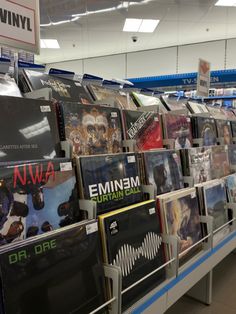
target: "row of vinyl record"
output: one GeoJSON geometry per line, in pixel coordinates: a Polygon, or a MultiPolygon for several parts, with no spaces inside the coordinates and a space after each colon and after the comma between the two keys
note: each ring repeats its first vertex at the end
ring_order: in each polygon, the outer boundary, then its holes
{"type": "MultiPolygon", "coordinates": [[[[98,220],[84,221],[56,231],[50,231],[46,234],[37,236],[22,242],[4,246],[0,251],[1,288],[1,313],[10,314],[14,313],[35,314],[58,314],[71,313],[88,314],[106,302],[111,296],[110,282],[105,280],[103,262],[119,267],[122,275],[122,290],[128,290],[122,296],[122,310],[126,309],[155,287],[164,282],[167,277],[166,268],[163,268],[131,289],[126,289],[141,279],[166,263],[173,255],[171,247],[163,243],[163,234],[175,236],[178,240],[180,249],[179,259],[181,266],[204,248],[202,244],[194,245],[211,232],[200,221],[200,215],[213,217],[213,230],[217,230],[231,220],[232,216],[227,210],[227,202],[236,203],[236,173],[229,176],[200,184],[193,188],[187,188],[161,195],[155,200],[145,201],[98,216],[98,220]]],[[[215,243],[222,240],[230,231],[230,226],[224,226],[213,238],[215,243]]],[[[98,313],[107,313],[105,309],[98,313]]],[[[15,224],[12,229],[18,229],[15,224]]]]}
{"type": "Polygon", "coordinates": [[[48,159],[62,156],[60,141],[67,140],[73,147],[74,156],[116,153],[123,153],[123,140],[134,140],[139,151],[163,148],[163,138],[169,141],[168,147],[174,149],[188,148],[192,146],[194,138],[202,138],[202,146],[216,145],[218,136],[221,144],[232,144],[236,131],[236,121],[223,120],[204,117],[191,117],[169,113],[161,115],[153,112],[147,112],[124,110],[98,105],[84,105],[76,103],[69,103],[63,102],[55,104],[48,101],[28,99],[5,96],[0,96],[1,115],[0,132],[0,161],[12,161],[42,159],[48,159]]]}

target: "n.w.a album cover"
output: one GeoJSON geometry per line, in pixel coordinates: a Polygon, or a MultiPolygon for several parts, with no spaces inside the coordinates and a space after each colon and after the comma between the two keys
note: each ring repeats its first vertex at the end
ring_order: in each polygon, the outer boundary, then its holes
{"type": "Polygon", "coordinates": [[[163,116],[163,122],[164,136],[166,139],[170,139],[174,141],[170,148],[174,149],[178,149],[189,148],[192,146],[192,137],[191,122],[190,117],[179,115],[169,113],[164,115],[163,116]]]}
{"type": "Polygon", "coordinates": [[[193,183],[195,184],[205,182],[211,180],[212,176],[211,166],[212,158],[212,152],[211,147],[194,147],[196,148],[184,149],[186,150],[181,150],[181,156],[183,163],[183,167],[184,175],[187,176],[191,176],[193,179],[193,183]]]}
{"type": "MultiPolygon", "coordinates": [[[[101,232],[104,256],[104,262],[121,268],[122,276],[122,291],[165,263],[164,250],[161,234],[161,227],[159,218],[156,212],[156,206],[155,201],[146,201],[129,207],[118,210],[99,216],[100,232],[101,232]]],[[[164,269],[154,274],[122,296],[122,308],[124,309],[134,303],[165,279],[165,270],[164,269]]]]}
{"type": "Polygon", "coordinates": [[[70,161],[66,159],[45,160],[28,163],[9,163],[0,166],[0,245],[11,243],[24,239],[68,225],[78,221],[79,217],[79,210],[77,202],[78,197],[75,174],[70,161]]]}
{"type": "Polygon", "coordinates": [[[161,151],[152,151],[143,153],[144,159],[146,182],[148,184],[152,184],[155,188],[157,196],[158,195],[172,191],[180,189],[184,187],[183,180],[180,158],[177,152],[173,150],[163,150],[161,151]]]}
{"type": "Polygon", "coordinates": [[[223,145],[219,145],[217,146],[212,146],[212,178],[214,179],[229,175],[231,171],[230,168],[229,158],[228,151],[228,146],[223,145]]]}
{"type": "Polygon", "coordinates": [[[224,120],[216,119],[215,122],[216,122],[218,137],[223,139],[224,143],[225,144],[227,145],[232,144],[232,135],[230,121],[226,120],[224,120]]]}
{"type": "Polygon", "coordinates": [[[192,118],[194,127],[194,132],[195,138],[202,138],[203,140],[203,146],[207,146],[216,145],[217,143],[217,132],[215,122],[215,120],[211,118],[201,117],[194,117],[192,118]]]}
{"type": "Polygon", "coordinates": [[[77,159],[78,163],[77,169],[78,169],[83,191],[82,197],[86,199],[91,199],[97,203],[97,210],[98,214],[104,213],[112,210],[133,204],[142,201],[142,196],[140,180],[138,170],[137,155],[128,153],[129,154],[122,154],[89,156],[81,157],[77,159]]]}
{"type": "Polygon", "coordinates": [[[66,139],[72,143],[74,155],[86,155],[118,153],[122,152],[122,126],[120,113],[119,109],[97,105],[85,105],[73,103],[61,103],[59,108],[61,124],[64,130],[61,134],[62,139],[66,139]]]}
{"type": "MultiPolygon", "coordinates": [[[[202,232],[200,220],[199,208],[198,201],[195,188],[187,189],[183,191],[179,191],[175,193],[169,193],[158,197],[159,201],[160,211],[164,224],[165,232],[169,235],[175,236],[179,239],[180,247],[180,253],[183,253],[180,259],[181,264],[182,263],[191,257],[195,250],[199,250],[199,248],[194,248],[188,252],[184,253],[185,249],[186,250],[199,241],[202,237],[202,232]]],[[[170,258],[172,255],[171,250],[169,250],[170,258]]]]}
{"type": "Polygon", "coordinates": [[[52,97],[59,101],[68,101],[79,102],[83,104],[91,104],[92,100],[90,96],[82,85],[78,82],[60,77],[53,76],[46,74],[30,70],[23,70],[23,75],[25,80],[27,81],[29,86],[32,91],[37,90],[44,88],[52,88],[52,97]]]}
{"type": "Polygon", "coordinates": [[[153,112],[145,112],[137,111],[125,110],[122,112],[123,116],[124,126],[125,132],[125,136],[127,140],[136,140],[136,145],[139,151],[154,149],[163,147],[162,134],[160,117],[157,113],[153,112]]]}
{"type": "Polygon", "coordinates": [[[84,222],[36,237],[13,246],[8,246],[1,250],[0,254],[1,288],[1,305],[4,314],[11,314],[15,313],[24,314],[63,314],[68,313],[83,314],[87,314],[93,311],[102,305],[106,301],[104,297],[104,275],[101,252],[101,246],[99,238],[97,222],[93,221],[90,222],[84,222]]]}
{"type": "Polygon", "coordinates": [[[0,161],[13,161],[39,159],[48,159],[56,157],[59,157],[59,138],[56,113],[52,103],[48,101],[20,98],[15,97],[1,96],[0,101],[1,114],[0,121],[0,161]]]}
{"type": "Polygon", "coordinates": [[[225,185],[226,187],[227,196],[229,203],[236,203],[236,175],[235,173],[233,174],[228,176],[224,178],[225,185]]]}

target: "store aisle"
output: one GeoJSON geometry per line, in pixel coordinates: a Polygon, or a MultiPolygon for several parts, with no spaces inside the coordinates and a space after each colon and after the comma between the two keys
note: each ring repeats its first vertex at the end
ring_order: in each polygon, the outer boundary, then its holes
{"type": "Polygon", "coordinates": [[[190,298],[186,297],[182,298],[165,313],[168,314],[230,314],[236,314],[236,254],[231,254],[227,257],[214,269],[213,278],[213,301],[211,306],[207,306],[190,298]]]}

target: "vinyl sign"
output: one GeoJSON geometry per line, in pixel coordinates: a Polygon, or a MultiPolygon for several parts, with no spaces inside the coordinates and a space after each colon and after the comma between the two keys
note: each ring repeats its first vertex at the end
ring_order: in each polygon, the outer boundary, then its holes
{"type": "Polygon", "coordinates": [[[0,43],[9,46],[31,52],[39,53],[39,5],[38,0],[0,0],[0,43]]]}
{"type": "Polygon", "coordinates": [[[204,60],[200,59],[199,60],[198,74],[197,85],[197,96],[207,97],[209,96],[210,80],[210,63],[204,60]]]}

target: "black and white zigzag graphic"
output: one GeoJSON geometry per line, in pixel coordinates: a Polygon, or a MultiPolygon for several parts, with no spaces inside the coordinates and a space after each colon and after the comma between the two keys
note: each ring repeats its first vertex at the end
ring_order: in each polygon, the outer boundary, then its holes
{"type": "Polygon", "coordinates": [[[150,233],[147,233],[140,247],[136,248],[132,247],[131,245],[125,244],[120,248],[112,264],[117,266],[121,268],[122,274],[123,277],[128,276],[131,272],[134,266],[136,261],[142,257],[143,257],[149,260],[153,260],[157,256],[162,242],[162,238],[158,235],[153,232],[148,232],[150,233]]]}

